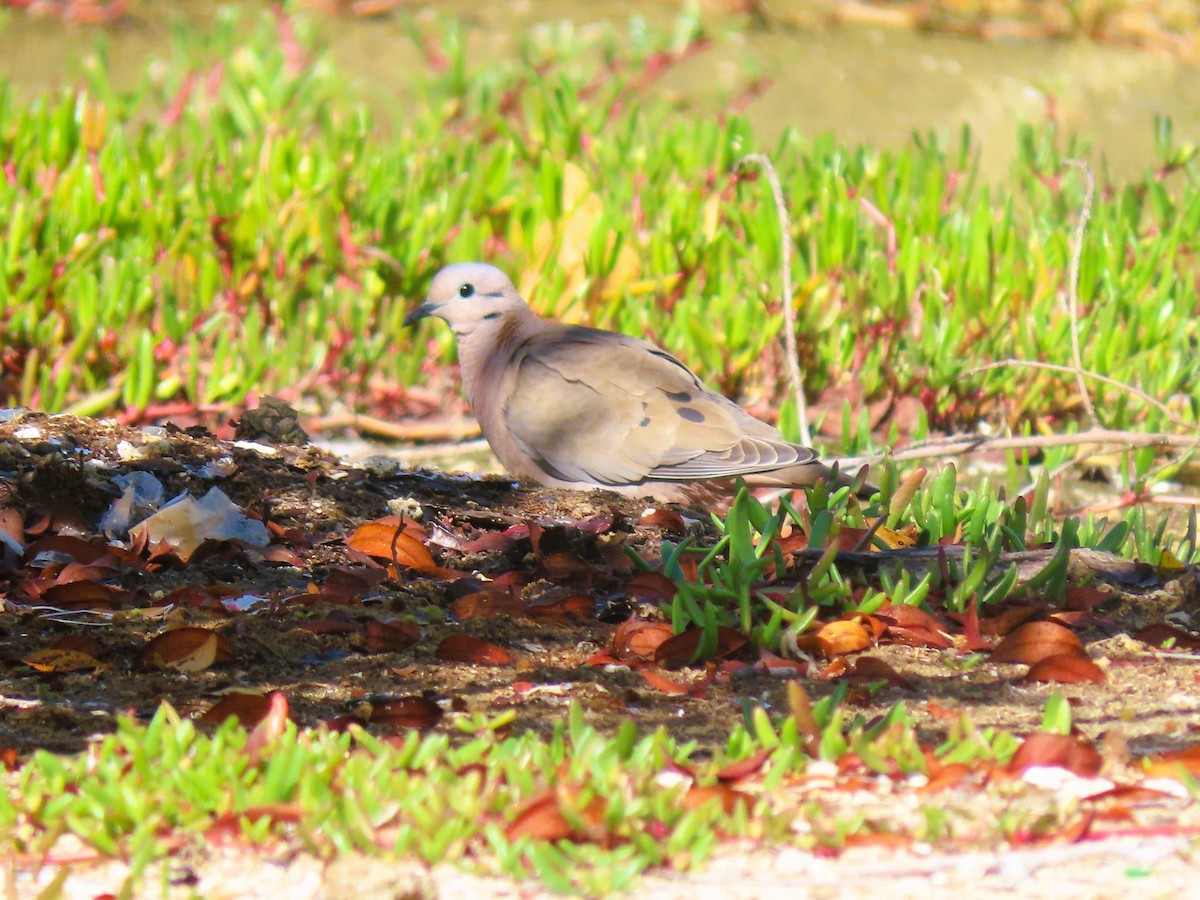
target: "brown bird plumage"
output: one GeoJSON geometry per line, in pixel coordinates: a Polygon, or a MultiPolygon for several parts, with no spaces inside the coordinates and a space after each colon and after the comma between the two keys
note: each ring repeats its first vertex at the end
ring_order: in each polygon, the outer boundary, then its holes
{"type": "Polygon", "coordinates": [[[497,459],[512,473],[551,486],[586,489],[597,487],[670,501],[688,500],[743,478],[750,484],[790,487],[810,486],[831,474],[811,449],[787,441],[775,428],[750,416],[731,401],[708,388],[682,362],[648,342],[616,333],[559,323],[539,317],[524,302],[507,276],[488,264],[468,263],[447,266],[435,276],[425,303],[406,316],[406,326],[430,315],[445,319],[456,336],[465,394],[497,459]]]}

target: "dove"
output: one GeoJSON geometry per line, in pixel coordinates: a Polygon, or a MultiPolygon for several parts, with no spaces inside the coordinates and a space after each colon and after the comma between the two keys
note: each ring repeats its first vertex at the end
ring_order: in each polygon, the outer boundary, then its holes
{"type": "Polygon", "coordinates": [[[703,383],[682,361],[647,341],[618,333],[552,321],[535,314],[502,271],[485,263],[455,263],[440,270],[433,279],[426,300],[404,318],[405,327],[431,316],[445,320],[456,338],[463,387],[468,403],[496,457],[509,473],[552,487],[608,490],[670,502],[688,502],[729,491],[738,477],[749,485],[788,488],[810,486],[831,475],[812,449],[787,441],[777,429],[757,419],[703,383]]]}

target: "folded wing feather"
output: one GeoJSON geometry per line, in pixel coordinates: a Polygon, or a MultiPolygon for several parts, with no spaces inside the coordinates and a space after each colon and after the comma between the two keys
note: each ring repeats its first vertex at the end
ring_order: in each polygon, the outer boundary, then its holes
{"type": "Polygon", "coordinates": [[[520,346],[512,359],[517,371],[503,401],[505,422],[516,444],[550,475],[565,481],[590,481],[615,486],[654,481],[690,480],[748,475],[811,462],[816,455],[809,449],[787,442],[774,428],[751,417],[726,398],[708,389],[688,368],[664,352],[637,339],[576,327],[563,327],[539,333],[520,346]]]}

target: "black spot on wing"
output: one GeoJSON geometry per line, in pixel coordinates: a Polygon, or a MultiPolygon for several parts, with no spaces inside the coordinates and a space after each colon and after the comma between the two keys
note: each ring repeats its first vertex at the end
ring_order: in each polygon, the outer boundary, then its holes
{"type": "Polygon", "coordinates": [[[664,391],[667,398],[676,403],[686,403],[691,401],[692,397],[690,393],[686,391],[674,392],[668,391],[664,391]]]}
{"type": "Polygon", "coordinates": [[[696,409],[689,407],[681,407],[676,410],[680,417],[686,420],[697,424],[701,424],[705,422],[706,418],[703,413],[696,409]]]}

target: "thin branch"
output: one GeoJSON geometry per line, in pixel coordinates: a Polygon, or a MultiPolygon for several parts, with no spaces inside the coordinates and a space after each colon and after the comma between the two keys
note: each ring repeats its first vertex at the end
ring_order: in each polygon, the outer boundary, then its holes
{"type": "Polygon", "coordinates": [[[1078,287],[1083,238],[1091,213],[1095,190],[1095,180],[1091,168],[1084,162],[1074,159],[1066,159],[1063,163],[1084,172],[1087,186],[1085,197],[1079,213],[1079,218],[1071,238],[1067,290],[1067,294],[1073,357],[1078,388],[1085,409],[1093,427],[1101,426],[1086,384],[1079,335],[1078,287]]]}
{"type": "Polygon", "coordinates": [[[889,275],[896,275],[897,243],[897,234],[894,221],[886,215],[876,206],[864,196],[858,195],[858,199],[860,206],[875,225],[885,230],[886,250],[886,256],[889,275]]]}
{"type": "Polygon", "coordinates": [[[353,412],[337,412],[314,419],[308,424],[313,430],[327,432],[351,427],[361,435],[377,439],[409,441],[451,441],[458,442],[478,436],[481,432],[476,420],[462,417],[396,422],[353,412]]]}
{"type": "Polygon", "coordinates": [[[799,364],[796,334],[797,329],[791,278],[791,254],[790,223],[778,175],[771,161],[766,155],[755,153],[741,157],[735,166],[735,171],[751,163],[758,165],[763,171],[772,190],[780,228],[782,283],[782,301],[785,323],[785,343],[789,380],[796,402],[801,444],[810,445],[812,440],[809,427],[806,401],[799,364]]]}
{"type": "Polygon", "coordinates": [[[1033,449],[1090,444],[1111,445],[1123,445],[1133,448],[1156,446],[1189,449],[1200,449],[1200,435],[1128,432],[1101,428],[1092,429],[1066,434],[992,437],[977,435],[952,435],[915,444],[891,452],[892,459],[899,461],[932,458],[1015,449],[1033,449]]]}
{"type": "Polygon", "coordinates": [[[1135,387],[1104,375],[1080,368],[1036,361],[1009,359],[974,367],[965,371],[964,375],[976,374],[995,369],[1009,367],[1024,367],[1040,369],[1094,379],[1130,394],[1153,406],[1161,412],[1173,423],[1182,427],[1191,429],[1195,428],[1195,424],[1187,422],[1172,412],[1165,404],[1135,387]]]}

